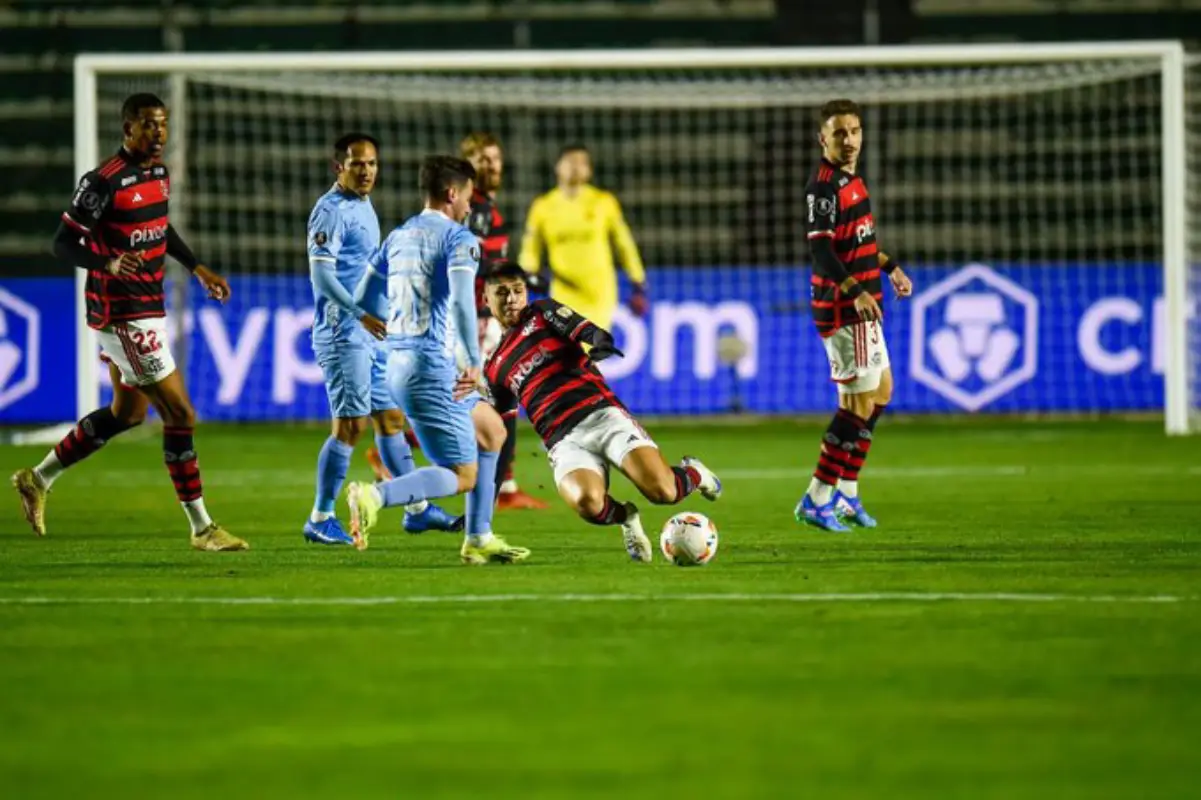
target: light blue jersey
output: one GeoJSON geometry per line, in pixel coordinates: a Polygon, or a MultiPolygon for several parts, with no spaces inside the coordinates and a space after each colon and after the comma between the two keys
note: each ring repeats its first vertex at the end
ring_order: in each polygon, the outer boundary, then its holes
{"type": "Polygon", "coordinates": [[[478,268],[480,253],[479,239],[465,226],[455,222],[439,211],[424,210],[390,233],[372,260],[372,268],[387,279],[388,316],[387,320],[388,344],[392,350],[416,350],[443,362],[453,363],[456,344],[462,339],[475,339],[476,331],[459,332],[464,317],[452,306],[452,283],[457,272],[473,281],[478,268]]]}
{"type": "Polygon", "coordinates": [[[359,335],[360,324],[356,321],[362,313],[347,306],[353,306],[352,296],[380,242],[380,230],[378,218],[369,198],[356,195],[336,185],[318,199],[309,217],[307,229],[307,246],[314,292],[315,308],[313,327],[314,342],[340,340],[359,335]]]}

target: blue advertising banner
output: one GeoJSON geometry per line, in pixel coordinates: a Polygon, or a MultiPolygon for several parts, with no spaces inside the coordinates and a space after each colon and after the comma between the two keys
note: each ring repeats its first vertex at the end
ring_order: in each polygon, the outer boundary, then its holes
{"type": "MultiPolygon", "coordinates": [[[[1148,410],[1162,408],[1164,319],[1159,265],[973,266],[914,268],[915,296],[900,302],[887,293],[885,330],[897,386],[892,408],[911,412],[1148,410]]],[[[641,319],[620,308],[613,326],[627,357],[604,364],[616,392],[637,412],[671,414],[719,413],[737,409],[767,413],[827,412],[835,402],[825,354],[809,318],[807,271],[800,268],[659,269],[651,272],[651,314],[641,319]]],[[[180,319],[188,350],[188,380],[199,415],[208,420],[322,419],[328,414],[321,372],[312,358],[308,329],[313,311],[307,277],[233,277],[234,297],[225,308],[199,297],[180,319]]],[[[0,422],[9,423],[56,421],[74,418],[74,286],[68,278],[0,281],[0,422]]]]}

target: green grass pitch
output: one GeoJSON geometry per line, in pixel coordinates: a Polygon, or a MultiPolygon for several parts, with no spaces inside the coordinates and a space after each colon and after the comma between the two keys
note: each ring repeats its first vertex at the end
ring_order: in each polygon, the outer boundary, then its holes
{"type": "MultiPolygon", "coordinates": [[[[1180,798],[1201,796],[1201,439],[1165,439],[1157,422],[904,421],[883,422],[861,485],[881,528],[844,537],[799,529],[790,514],[816,457],[818,426],[787,423],[649,426],[669,458],[696,454],[725,477],[725,496],[715,505],[695,497],[683,506],[711,515],[722,533],[719,554],[705,570],[629,563],[617,531],[586,526],[564,510],[500,513],[496,530],[534,551],[524,566],[467,569],[457,564],[457,536],[404,536],[393,514],[364,553],[304,545],[299,530],[311,502],[313,462],[325,432],[318,428],[200,426],[198,441],[209,509],[254,548],[242,554],[193,553],[153,434],[114,444],[62,477],[50,499],[46,539],[29,534],[10,491],[0,518],[0,793],[11,798],[852,798],[1180,798]],[[203,599],[259,598],[248,604],[199,602],[203,599]]],[[[551,498],[549,469],[524,430],[518,473],[531,492],[551,498]]],[[[3,474],[41,459],[44,448],[3,447],[3,474]]],[[[642,506],[652,537],[673,509],[642,506]]],[[[367,477],[358,455],[352,475],[367,477]]]]}

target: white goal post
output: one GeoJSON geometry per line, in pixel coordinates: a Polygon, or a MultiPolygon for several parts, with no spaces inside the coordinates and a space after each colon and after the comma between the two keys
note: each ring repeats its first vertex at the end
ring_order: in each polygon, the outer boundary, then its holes
{"type": "MultiPolygon", "coordinates": [[[[1162,296],[1154,312],[1163,332],[1137,356],[1162,376],[1165,430],[1172,435],[1196,428],[1201,338],[1192,319],[1190,293],[1201,291],[1199,252],[1190,253],[1190,197],[1199,194],[1188,136],[1201,136],[1201,119],[1188,120],[1190,77],[1186,53],[1178,41],[863,47],[464,52],[82,54],[74,64],[74,138],[76,174],[92,169],[114,145],[117,92],[153,81],[172,107],[173,216],[187,214],[187,235],[200,215],[188,200],[208,175],[193,164],[205,145],[192,130],[251,90],[263,116],[245,122],[232,115],[230,137],[244,128],[281,150],[302,147],[315,165],[326,155],[322,110],[348,96],[358,103],[357,117],[383,126],[383,161],[398,138],[422,141],[457,99],[480,110],[478,124],[462,109],[429,140],[449,151],[467,129],[490,125],[490,103],[512,102],[523,109],[554,109],[564,136],[582,131],[609,145],[608,162],[598,155],[598,173],[608,188],[646,200],[646,212],[626,210],[656,259],[648,267],[706,264],[720,288],[695,300],[711,311],[720,298],[751,297],[755,280],[777,272],[726,269],[742,245],[721,235],[679,243],[666,228],[703,231],[720,222],[721,208],[690,204],[676,217],[646,198],[674,191],[665,177],[652,186],[652,167],[634,167],[633,140],[658,159],[688,137],[721,139],[713,148],[737,149],[766,126],[770,142],[807,171],[818,158],[811,130],[794,127],[824,98],[845,94],[865,103],[867,121],[866,169],[886,250],[891,230],[930,244],[923,261],[939,268],[914,275],[953,288],[940,268],[1016,285],[1027,275],[1039,288],[1017,286],[1011,296],[1044,292],[1048,300],[1073,292],[1074,264],[1099,260],[1162,265],[1162,296]],[[1021,214],[1037,215],[1087,184],[1078,175],[1108,169],[1118,209],[1121,180],[1138,174],[1159,196],[1143,198],[1155,231],[1121,231],[1135,222],[1109,210],[1086,227],[1065,222],[1042,233],[1024,230],[1021,214]],[[917,184],[932,181],[928,174],[890,170],[889,130],[892,125],[910,125],[912,142],[894,152],[945,148],[963,165],[947,172],[947,200],[924,201],[917,184]],[[1049,172],[1010,164],[1016,176],[955,200],[954,182],[977,180],[1021,157],[994,140],[988,126],[998,119],[1031,134],[1057,166],[1049,172]],[[1095,117],[1097,130],[1079,155],[1031,116],[1046,110],[1048,126],[1095,117]],[[974,209],[1001,220],[997,231],[1017,231],[1021,242],[991,240],[971,218],[974,209]],[[273,109],[285,108],[308,119],[313,141],[272,122],[273,109]],[[1123,111],[1123,93],[1153,94],[1158,118],[1123,111]],[[925,205],[923,220],[892,226],[889,206],[925,205]],[[1100,258],[1090,239],[1093,230],[1111,232],[1114,256],[1100,258]],[[974,103],[961,125],[951,113],[959,103],[974,103]],[[562,120],[576,113],[588,115],[587,129],[562,120]],[[923,141],[921,130],[944,130],[944,140],[923,141]],[[1013,96],[1037,98],[1030,107],[1006,105],[1013,96]],[[726,117],[748,120],[738,131],[724,128],[726,117]],[[993,149],[973,162],[979,142],[993,149]],[[1139,138],[1151,154],[1136,155],[1139,138]],[[987,273],[960,269],[982,263],[987,273]]],[[[1131,344],[1122,331],[1153,312],[1114,305],[1114,312],[1059,337],[1072,346],[1040,354],[1031,340],[1001,378],[976,364],[969,333],[960,333],[965,355],[927,367],[919,354],[905,372],[911,378],[929,372],[917,410],[1120,411],[1137,402],[1133,383],[1112,383],[1131,344]],[[1058,406],[1045,377],[1032,381],[1034,358],[1047,374],[1076,357],[1087,341],[1102,346],[1101,366],[1063,389],[1074,405],[1058,406]],[[1000,405],[989,405],[1009,378],[1015,388],[1000,405]],[[981,373],[959,381],[956,358],[981,373]]],[[[648,381],[675,382],[679,396],[658,385],[631,390],[651,410],[712,411],[704,392],[743,392],[739,407],[778,413],[798,411],[782,399],[811,391],[809,385],[769,387],[755,368],[698,367],[685,390],[658,349],[663,335],[675,340],[692,297],[653,294],[668,301],[644,330],[648,381]]],[[[531,196],[550,187],[546,157],[565,142],[531,117],[508,127],[506,150],[525,157],[512,194],[523,202],[501,201],[507,216],[520,219],[531,196]]],[[[77,405],[80,418],[99,405],[101,394],[94,337],[83,321],[83,271],[77,271],[77,405]]],[[[301,233],[261,230],[254,234],[293,240],[297,263],[303,264],[303,219],[322,186],[284,176],[261,191],[287,197],[301,233]]],[[[723,194],[723,182],[738,182],[742,166],[732,161],[690,178],[689,188],[715,200],[728,194],[735,205],[755,203],[742,189],[723,194]]],[[[802,246],[790,255],[766,254],[758,263],[803,272],[809,259],[802,246]]],[[[747,330],[795,330],[765,318],[782,312],[770,309],[747,330]]],[[[237,205],[215,207],[214,218],[233,219],[237,205]]],[[[1044,308],[1042,322],[1030,311],[1030,330],[1053,324],[1044,308]]],[[[762,348],[785,351],[793,342],[763,342],[762,348]]],[[[804,316],[804,297],[790,297],[796,315],[804,316]]],[[[924,351],[928,344],[915,338],[916,318],[907,338],[924,351]]],[[[414,177],[400,173],[394,183],[411,187],[414,177]]],[[[745,340],[735,310],[729,310],[731,324],[745,340]]],[[[777,238],[773,228],[761,227],[760,240],[777,238]]],[[[213,242],[229,224],[211,224],[213,242]]],[[[385,231],[400,220],[380,215],[385,231]]],[[[755,362],[777,364],[767,352],[755,362]]],[[[704,344],[697,327],[693,351],[704,344]]],[[[247,404],[273,401],[247,395],[247,404]]],[[[804,227],[798,204],[794,227],[804,227]]]]}

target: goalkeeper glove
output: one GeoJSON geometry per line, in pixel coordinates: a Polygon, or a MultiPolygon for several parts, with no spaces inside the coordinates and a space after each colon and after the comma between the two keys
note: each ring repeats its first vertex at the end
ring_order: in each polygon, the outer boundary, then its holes
{"type": "Polygon", "coordinates": [[[527,288],[531,291],[546,295],[549,291],[549,282],[546,276],[542,273],[528,273],[526,278],[527,288]]]}
{"type": "Polygon", "coordinates": [[[628,304],[634,315],[640,318],[645,316],[648,312],[649,308],[649,300],[647,296],[645,284],[635,284],[628,304]]]}

